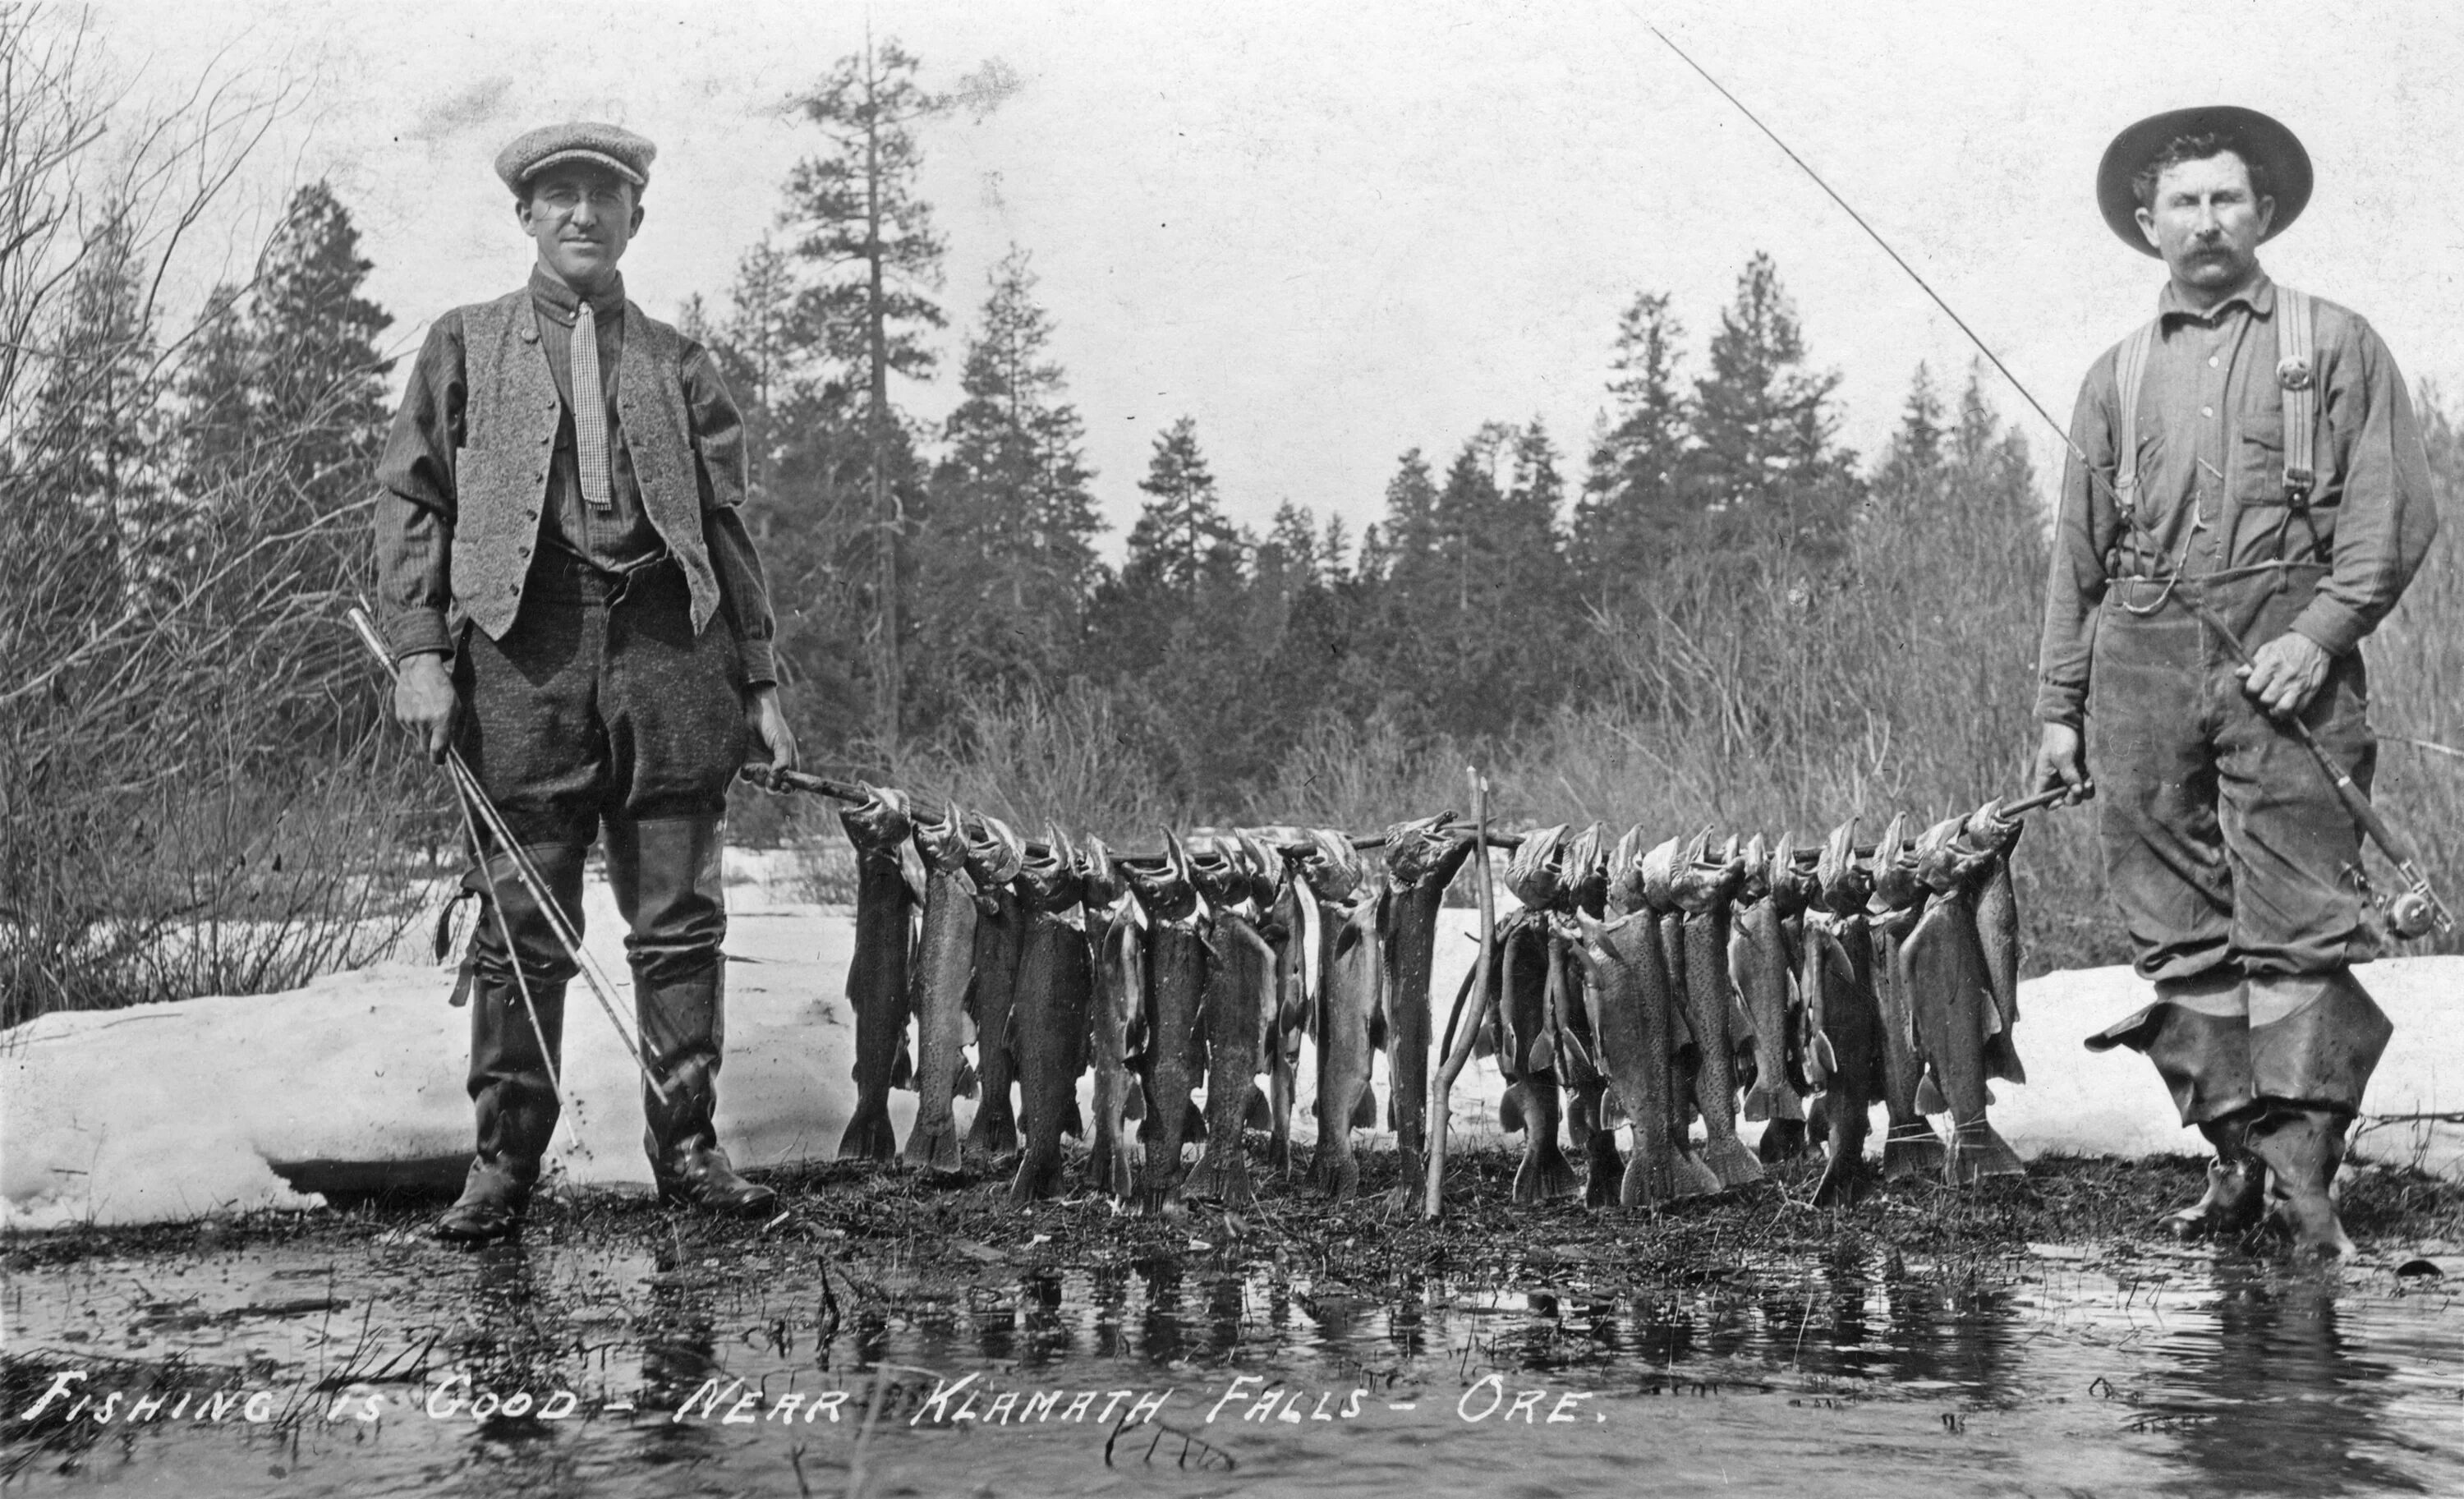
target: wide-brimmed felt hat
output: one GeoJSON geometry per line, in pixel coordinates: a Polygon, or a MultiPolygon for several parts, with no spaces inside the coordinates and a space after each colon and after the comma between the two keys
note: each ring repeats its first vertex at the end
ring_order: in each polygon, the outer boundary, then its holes
{"type": "Polygon", "coordinates": [[[515,139],[498,153],[494,166],[508,187],[519,194],[526,180],[550,166],[572,161],[585,161],[611,170],[638,189],[646,187],[649,167],[657,147],[646,138],[616,125],[602,122],[575,121],[538,127],[515,139]]]}
{"type": "Polygon", "coordinates": [[[2284,124],[2258,111],[2235,105],[2209,105],[2167,111],[2145,119],[2121,131],[2105,150],[2097,174],[2097,196],[2102,215],[2117,235],[2138,252],[2154,257],[2161,253],[2147,241],[2135,220],[2139,203],[2133,188],[2133,177],[2178,137],[2218,135],[2268,178],[2276,210],[2264,241],[2283,232],[2305,209],[2312,193],[2313,174],[2309,157],[2298,138],[2284,124]]]}

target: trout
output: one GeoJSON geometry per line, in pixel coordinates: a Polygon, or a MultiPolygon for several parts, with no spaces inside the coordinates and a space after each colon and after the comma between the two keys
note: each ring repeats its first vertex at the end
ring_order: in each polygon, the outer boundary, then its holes
{"type": "Polygon", "coordinates": [[[1919,917],[1925,893],[1905,842],[1905,816],[1895,815],[1878,843],[1870,864],[1873,891],[1867,906],[1871,969],[1881,1024],[1886,1125],[1881,1174],[1888,1182],[1940,1175],[1945,1159],[1943,1144],[1925,1115],[1942,1107],[1917,1047],[1910,1001],[1898,968],[1898,952],[1919,917]]]}
{"type": "Polygon", "coordinates": [[[1804,1094],[1811,1091],[1804,1079],[1800,1042],[1801,1006],[1795,1001],[1789,919],[1802,910],[1803,894],[1792,882],[1793,841],[1782,833],[1775,852],[1764,858],[1759,837],[1748,852],[1749,871],[1761,870],[1741,892],[1730,937],[1730,966],[1751,1024],[1753,1078],[1744,1102],[1744,1118],[1765,1123],[1756,1153],[1767,1165],[1795,1159],[1805,1149],[1804,1094]]]}
{"type": "Polygon", "coordinates": [[[1664,994],[1671,1008],[1667,1024],[1673,1044],[1669,1065],[1672,1072],[1664,1093],[1670,1115],[1668,1124],[1673,1191],[1678,1198],[1713,1195],[1725,1190],[1722,1179],[1693,1145],[1690,1135],[1695,1075],[1703,1065],[1704,1049],[1695,1034],[1690,1010],[1683,914],[1675,903],[1675,871],[1707,841],[1708,828],[1683,847],[1675,838],[1657,846],[1644,855],[1639,870],[1642,904],[1656,918],[1664,994]]]}
{"type": "Polygon", "coordinates": [[[1988,1120],[1987,1049],[2004,1030],[1969,887],[1982,879],[1995,856],[1960,842],[1958,818],[1930,828],[1918,847],[1917,871],[1935,893],[1900,953],[1901,978],[1911,998],[1918,1038],[1947,1103],[1953,1126],[1944,1179],[1964,1185],[1985,1176],[2022,1175],[2024,1166],[1988,1120]]]}
{"type": "Polygon", "coordinates": [[[1809,1009],[1809,1029],[1822,1091],[1815,1111],[1825,1128],[1827,1162],[1813,1198],[1818,1205],[1854,1203],[1871,1180],[1863,1154],[1871,1106],[1885,1095],[1882,1023],[1873,986],[1870,939],[1864,910],[1872,893],[1871,874],[1853,856],[1854,819],[1834,830],[1820,855],[1815,873],[1819,904],[1809,908],[1803,921],[1802,988],[1809,1009]]]}
{"type": "MultiPolygon", "coordinates": [[[[1570,1138],[1584,1159],[1585,1205],[1597,1208],[1615,1203],[1623,1168],[1608,1109],[1608,1080],[1599,1061],[1598,1040],[1592,1028],[1583,978],[1575,949],[1579,937],[1551,925],[1551,944],[1552,1004],[1561,1035],[1560,1075],[1573,1095],[1567,1115],[1570,1138]]],[[[1584,913],[1597,919],[1605,915],[1611,848],[1607,825],[1595,822],[1570,845],[1563,858],[1561,910],[1566,914],[1584,913]]]]}
{"type": "Polygon", "coordinates": [[[867,787],[867,802],[842,809],[840,819],[857,853],[857,890],[854,952],[845,989],[853,1020],[855,1104],[839,1147],[839,1157],[895,1161],[898,1142],[888,1109],[888,1094],[905,1070],[912,1082],[912,1061],[902,1069],[909,1011],[909,975],[914,906],[898,855],[913,832],[903,792],[867,787]]]}
{"type": "Polygon", "coordinates": [[[2016,1057],[2013,1033],[2018,1020],[2017,984],[2020,959],[2019,915],[2010,859],[2024,825],[2020,820],[2001,818],[1999,801],[1989,802],[1969,819],[1962,839],[1992,856],[1974,891],[1975,918],[2002,1025],[1989,1053],[1988,1074],[2024,1083],[2024,1071],[2016,1057]]]}
{"type": "Polygon", "coordinates": [[[1143,1115],[1143,1094],[1130,1060],[1139,1042],[1145,1003],[1145,931],[1136,901],[1123,899],[1126,886],[1101,840],[1090,838],[1081,857],[1087,929],[1095,945],[1089,1054],[1093,1074],[1089,1172],[1091,1186],[1120,1203],[1132,1194],[1133,1146],[1126,1122],[1143,1115]]]}
{"type": "Polygon", "coordinates": [[[1401,1179],[1396,1197],[1405,1203],[1417,1198],[1425,1164],[1427,1094],[1430,1075],[1431,1009],[1430,981],[1433,968],[1436,928],[1445,890],[1472,849],[1472,838],[1452,827],[1454,816],[1450,810],[1429,818],[1395,825],[1388,829],[1384,854],[1393,887],[1387,934],[1385,1015],[1390,1079],[1389,1116],[1396,1134],[1401,1179]]]}
{"type": "Polygon", "coordinates": [[[1187,1188],[1190,1196],[1218,1201],[1231,1207],[1246,1207],[1255,1201],[1245,1153],[1244,1130],[1253,1122],[1265,1125],[1265,1101],[1255,1081],[1262,1064],[1265,1026],[1274,1012],[1274,953],[1253,924],[1236,910],[1218,909],[1211,930],[1213,955],[1202,1003],[1207,1047],[1205,1146],[1187,1188]]]}
{"type": "Polygon", "coordinates": [[[1145,1042],[1139,1069],[1147,1110],[1140,1134],[1142,1163],[1138,1199],[1144,1214],[1173,1218],[1182,1216],[1183,1143],[1204,1134],[1193,1098],[1202,1066],[1199,1009],[1208,980],[1208,955],[1199,927],[1200,909],[1188,850],[1176,834],[1166,830],[1167,852],[1159,862],[1119,860],[1131,892],[1146,915],[1145,1042]]]}
{"type": "Polygon", "coordinates": [[[979,910],[974,890],[963,867],[967,849],[959,811],[954,805],[937,824],[917,819],[913,837],[927,869],[927,885],[921,933],[914,960],[911,1004],[917,1022],[917,1115],[904,1153],[909,1163],[931,1170],[954,1173],[961,1168],[960,1143],[954,1119],[953,1101],[961,1085],[966,1017],[964,1008],[972,974],[979,910]]]}
{"type": "Polygon", "coordinates": [[[1012,1046],[1021,1091],[1024,1145],[1010,1195],[1013,1202],[1022,1203],[1063,1195],[1066,1179],[1062,1136],[1086,1135],[1077,1102],[1077,1080],[1086,1069],[1092,974],[1087,934],[1073,919],[1088,884],[1071,849],[1056,830],[1048,832],[1045,849],[1025,859],[1013,881],[1022,923],[1017,981],[1012,1003],[1012,1046]]]}
{"type": "Polygon", "coordinates": [[[1574,918],[1577,941],[1573,951],[1585,973],[1586,1004],[1612,1091],[1634,1129],[1633,1150],[1625,1164],[1617,1199],[1622,1206],[1656,1205],[1679,1196],[1670,1122],[1671,1058],[1677,1047],[1670,1025],[1677,1006],[1668,992],[1656,915],[1637,912],[1606,923],[1579,911],[1574,918]]]}
{"type": "Polygon", "coordinates": [[[985,815],[972,821],[967,832],[966,870],[978,892],[979,915],[974,951],[974,976],[967,1006],[977,1025],[979,1091],[975,1114],[963,1144],[969,1165],[980,1168],[1000,1163],[1018,1150],[1018,1131],[1011,1091],[1017,1072],[1012,1042],[1012,1010],[1023,925],[1015,893],[1010,887],[1024,858],[1024,842],[1002,821],[985,815]]]}
{"type": "Polygon", "coordinates": [[[1371,1079],[1376,1014],[1383,983],[1386,892],[1380,877],[1369,872],[1356,878],[1340,901],[1328,900],[1325,909],[1327,930],[1316,1027],[1316,1144],[1310,1171],[1311,1179],[1339,1202],[1357,1196],[1359,1168],[1351,1139],[1352,1129],[1375,1127],[1376,1116],[1371,1079]]]}
{"type": "Polygon", "coordinates": [[[1500,1127],[1525,1135],[1525,1152],[1512,1186],[1512,1201],[1521,1205],[1573,1195],[1580,1185],[1559,1144],[1561,1036],[1551,988],[1553,956],[1546,914],[1562,895],[1563,826],[1526,832],[1509,860],[1504,882],[1522,906],[1496,922],[1489,967],[1496,988],[1488,998],[1497,1023],[1499,1069],[1509,1084],[1500,1103],[1500,1127]]]}
{"type": "Polygon", "coordinates": [[[1706,1130],[1703,1158],[1725,1188],[1733,1188],[1764,1179],[1761,1161],[1746,1148],[1736,1133],[1735,1045],[1731,1035],[1735,989],[1729,966],[1729,904],[1744,876],[1743,859],[1731,854],[1716,860],[1696,856],[1675,871],[1671,895],[1683,913],[1686,1008],[1699,1051],[1692,1096],[1706,1130]]]}

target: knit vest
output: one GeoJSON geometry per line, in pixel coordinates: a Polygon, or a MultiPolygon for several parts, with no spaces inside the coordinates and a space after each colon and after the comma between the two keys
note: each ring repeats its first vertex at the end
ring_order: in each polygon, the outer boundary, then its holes
{"type": "MultiPolygon", "coordinates": [[[[539,338],[530,292],[526,287],[495,300],[460,308],[465,344],[465,444],[456,455],[456,510],[451,574],[455,605],[492,639],[501,639],[517,615],[530,561],[539,537],[561,405],[539,338]]],[[[679,378],[684,344],[674,328],[649,319],[628,298],[619,373],[617,418],[649,522],[681,567],[690,587],[692,628],[698,634],[717,609],[718,588],[701,526],[707,488],[690,426],[689,407],[679,378]]]]}

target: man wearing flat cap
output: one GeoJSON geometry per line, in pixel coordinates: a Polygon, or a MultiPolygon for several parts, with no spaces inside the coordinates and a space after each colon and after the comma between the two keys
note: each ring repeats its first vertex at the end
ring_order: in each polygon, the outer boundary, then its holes
{"type": "MultiPolygon", "coordinates": [[[[721,824],[727,789],[752,743],[785,769],[796,754],[778,698],[767,587],[738,510],[746,489],[742,421],[707,351],[628,301],[617,265],[641,223],[652,143],[612,124],[576,123],[534,129],[506,145],[495,164],[537,253],[526,287],[440,317],[418,356],[380,465],[376,530],[381,625],[399,664],[396,716],[434,758],[458,748],[578,934],[585,854],[604,827],[608,878],[625,919],[645,1068],[646,1147],[662,1201],[744,1215],[768,1209],[776,1194],[738,1176],[715,1139],[714,1117],[723,1030],[721,824]]],[[[556,1122],[564,989],[576,967],[503,849],[476,850],[468,884],[483,901],[471,960],[472,1060],[477,1149],[460,1199],[436,1224],[440,1238],[473,1243],[517,1232],[556,1122]]]]}
{"type": "Polygon", "coordinates": [[[2375,331],[2352,311],[2270,281],[2255,250],[2298,218],[2312,194],[2310,159],[2287,127],[2253,110],[2216,105],[2160,114],[2123,130],[2104,154],[2097,184],[2102,215],[2123,242],[2167,266],[2155,318],[2094,363],[2079,398],[2056,532],[2041,646],[2039,784],[2080,786],[2093,764],[2108,885],[2156,1003],[2088,1042],[2142,1050],[2216,1153],[2205,1197],[2166,1219],[2184,1237],[2243,1233],[2272,1215],[2301,1253],[2344,1259],[2352,1252],[2329,1194],[2348,1126],[2391,1028],[2351,970],[2376,949],[2364,900],[2344,872],[2362,860],[2353,816],[2285,721],[2296,716],[2365,791],[2374,763],[2361,641],[2392,608],[2426,553],[2437,523],[2423,439],[2400,372],[2375,331]],[[2190,606],[2197,601],[2251,650],[2248,666],[2190,606]]]}

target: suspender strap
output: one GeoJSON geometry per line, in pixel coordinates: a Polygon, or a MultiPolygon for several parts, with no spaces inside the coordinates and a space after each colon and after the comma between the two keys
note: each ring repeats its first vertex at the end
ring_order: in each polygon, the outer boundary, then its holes
{"type": "Polygon", "coordinates": [[[2115,367],[2120,423],[2114,487],[2127,523],[2137,508],[2139,480],[2138,407],[2145,367],[2158,332],[2158,324],[2152,320],[2133,333],[2117,350],[2115,367]]]}
{"type": "Polygon", "coordinates": [[[2319,483],[2315,466],[2316,428],[2319,405],[2315,363],[2315,335],[2312,299],[2306,293],[2278,286],[2277,326],[2279,358],[2276,373],[2281,393],[2284,464],[2283,486],[2288,507],[2305,509],[2319,483]]]}

